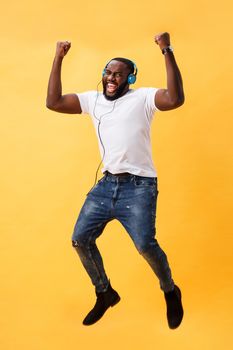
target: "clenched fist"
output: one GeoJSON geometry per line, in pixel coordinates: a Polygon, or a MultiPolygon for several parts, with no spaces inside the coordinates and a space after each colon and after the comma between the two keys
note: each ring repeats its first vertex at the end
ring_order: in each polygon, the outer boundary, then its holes
{"type": "Polygon", "coordinates": [[[60,42],[57,42],[56,51],[56,56],[62,58],[66,55],[69,50],[71,46],[71,43],[67,41],[62,42],[58,41],[60,42]]]}
{"type": "Polygon", "coordinates": [[[166,32],[162,33],[156,34],[154,39],[156,44],[158,44],[161,50],[166,47],[170,46],[170,37],[169,33],[166,32]]]}

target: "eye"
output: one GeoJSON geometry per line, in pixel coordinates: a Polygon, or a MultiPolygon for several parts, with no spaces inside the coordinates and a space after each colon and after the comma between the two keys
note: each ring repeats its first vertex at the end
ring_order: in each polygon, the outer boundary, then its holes
{"type": "Polygon", "coordinates": [[[105,75],[108,76],[112,73],[110,71],[105,69],[105,75]]]}
{"type": "Polygon", "coordinates": [[[121,73],[117,72],[115,73],[115,77],[121,77],[123,75],[121,73]]]}

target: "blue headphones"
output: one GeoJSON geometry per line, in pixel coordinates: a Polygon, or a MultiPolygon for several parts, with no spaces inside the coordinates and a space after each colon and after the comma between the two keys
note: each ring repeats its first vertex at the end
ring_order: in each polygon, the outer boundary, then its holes
{"type": "MultiPolygon", "coordinates": [[[[136,64],[132,61],[129,61],[133,64],[134,68],[134,72],[129,74],[127,80],[128,84],[132,85],[133,84],[137,81],[136,80],[137,72],[138,72],[136,64]]],[[[106,69],[108,65],[112,60],[110,60],[106,65],[104,69],[103,70],[102,75],[103,77],[106,73],[106,69]]]]}

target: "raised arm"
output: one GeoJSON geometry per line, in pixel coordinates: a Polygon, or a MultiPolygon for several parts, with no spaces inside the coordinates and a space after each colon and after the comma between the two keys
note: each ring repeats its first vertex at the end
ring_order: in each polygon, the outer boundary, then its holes
{"type": "Polygon", "coordinates": [[[180,107],[184,102],[184,95],[182,79],[181,74],[177,65],[175,59],[174,55],[170,46],[170,37],[168,33],[161,33],[155,36],[156,45],[157,43],[164,54],[167,76],[167,88],[158,90],[155,96],[155,104],[160,110],[164,111],[174,109],[180,107]]]}
{"type": "Polygon", "coordinates": [[[70,94],[62,95],[61,71],[63,59],[69,50],[71,46],[71,42],[66,41],[66,42],[57,42],[56,52],[51,71],[49,80],[48,87],[46,103],[47,108],[60,113],[78,114],[82,113],[80,103],[77,94],[70,94]]]}

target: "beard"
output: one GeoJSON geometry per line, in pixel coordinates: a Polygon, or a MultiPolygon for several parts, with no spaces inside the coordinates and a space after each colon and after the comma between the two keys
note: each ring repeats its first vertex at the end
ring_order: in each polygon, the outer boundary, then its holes
{"type": "MultiPolygon", "coordinates": [[[[116,100],[117,99],[122,96],[125,89],[128,84],[128,81],[127,80],[124,82],[120,85],[119,85],[114,94],[115,95],[108,96],[110,95],[107,95],[106,91],[106,87],[107,83],[106,82],[102,82],[103,86],[103,93],[106,99],[110,101],[116,100]]],[[[127,90],[126,91],[127,93],[127,90]]]]}

